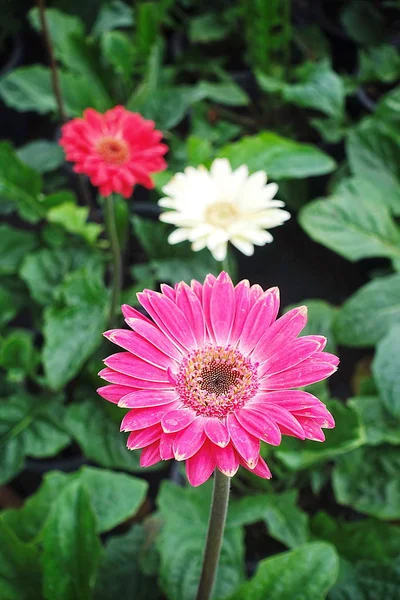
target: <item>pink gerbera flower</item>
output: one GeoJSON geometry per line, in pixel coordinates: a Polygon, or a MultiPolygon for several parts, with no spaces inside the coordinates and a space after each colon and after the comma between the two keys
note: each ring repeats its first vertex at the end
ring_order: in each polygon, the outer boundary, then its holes
{"type": "Polygon", "coordinates": [[[150,189],[155,186],[150,175],[166,169],[166,163],[163,156],[169,148],[160,142],[163,133],[154,129],[154,122],[143,118],[140,114],[131,112],[119,105],[101,114],[91,108],[84,111],[83,118],[75,118],[62,127],[62,135],[59,143],[64,148],[67,160],[75,163],[74,170],[78,173],[83,173],[89,176],[93,185],[99,188],[101,194],[106,197],[115,192],[127,198],[131,196],[134,186],[138,183],[150,189]]]}
{"type": "Polygon", "coordinates": [[[322,428],[334,428],[334,420],[323,403],[310,393],[291,389],[308,385],[326,378],[336,371],[339,358],[323,351],[327,339],[317,335],[297,337],[307,322],[306,306],[295,308],[276,320],[279,308],[279,289],[274,287],[264,292],[259,285],[250,286],[246,279],[234,287],[227,273],[221,273],[218,278],[208,274],[203,285],[195,280],[190,287],[182,281],[173,288],[163,284],[161,294],[147,289],[137,297],[153,321],[125,304],[122,309],[126,322],[133,330],[113,330],[105,333],[106,337],[126,350],[105,359],[106,368],[98,374],[111,384],[97,390],[103,398],[129,409],[122,421],[121,430],[130,432],[127,445],[130,449],[143,448],[140,465],[149,466],[159,461],[173,458],[186,462],[187,477],[193,486],[203,484],[217,467],[224,475],[233,476],[241,465],[261,477],[270,478],[271,474],[260,454],[260,439],[275,446],[280,444],[282,434],[324,442],[322,428]]]}

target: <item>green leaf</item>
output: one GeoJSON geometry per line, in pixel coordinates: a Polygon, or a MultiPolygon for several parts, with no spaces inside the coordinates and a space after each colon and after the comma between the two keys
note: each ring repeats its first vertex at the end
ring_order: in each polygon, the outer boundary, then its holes
{"type": "Polygon", "coordinates": [[[386,131],[381,130],[373,120],[369,119],[364,121],[356,128],[349,133],[347,144],[347,151],[350,168],[355,176],[370,182],[380,189],[383,198],[396,215],[400,215],[400,162],[398,154],[398,145],[395,139],[386,131]]]}
{"type": "Polygon", "coordinates": [[[359,71],[359,79],[366,82],[373,81],[381,81],[387,83],[392,83],[397,81],[400,76],[400,58],[397,49],[393,46],[384,44],[380,46],[375,46],[361,50],[359,58],[360,62],[359,71]]]}
{"type": "Polygon", "coordinates": [[[117,74],[128,80],[132,74],[134,67],[134,47],[132,42],[128,35],[120,31],[108,31],[102,34],[101,41],[102,53],[106,59],[112,66],[117,74]]]}
{"type": "Polygon", "coordinates": [[[200,81],[197,86],[197,92],[205,98],[221,104],[232,106],[245,106],[249,104],[249,98],[239,85],[232,80],[228,80],[216,83],[204,81],[200,81]]]}
{"type": "Polygon", "coordinates": [[[245,137],[239,141],[225,146],[219,152],[218,156],[228,158],[233,168],[236,168],[243,164],[247,165],[251,171],[266,170],[270,179],[294,179],[325,174],[334,170],[336,165],[332,158],[314,146],[293,141],[272,132],[266,131],[256,135],[245,137]]]}
{"type": "Polygon", "coordinates": [[[172,246],[168,243],[167,239],[170,228],[168,225],[161,222],[142,218],[136,215],[131,218],[134,234],[138,239],[149,260],[158,259],[162,259],[167,256],[176,256],[183,259],[187,253],[181,245],[172,246]]]}
{"type": "Polygon", "coordinates": [[[4,200],[12,202],[21,217],[29,222],[36,223],[42,218],[45,212],[37,198],[42,188],[42,181],[40,175],[33,170],[23,162],[8,142],[2,142],[0,145],[0,197],[4,200]]]}
{"type": "Polygon", "coordinates": [[[358,347],[375,345],[395,324],[400,323],[400,275],[396,274],[375,279],[361,288],[345,302],[338,314],[334,327],[335,335],[338,342],[345,345],[358,347]]]}
{"type": "MultiPolygon", "coordinates": [[[[17,68],[4,77],[0,83],[0,96],[6,105],[21,112],[30,111],[38,112],[39,114],[56,113],[58,109],[52,87],[50,69],[40,65],[31,65],[17,68]]],[[[102,112],[112,106],[111,100],[103,94],[98,93],[99,91],[90,79],[82,74],[59,71],[60,84],[66,111],[68,116],[81,116],[83,110],[90,106],[102,112]]]]}
{"type": "Polygon", "coordinates": [[[398,86],[386,94],[382,97],[377,105],[374,118],[379,121],[381,127],[387,127],[388,131],[397,135],[400,135],[400,86],[398,86]]]}
{"type": "Polygon", "coordinates": [[[309,441],[302,441],[294,438],[284,437],[282,443],[275,452],[276,456],[281,460],[288,469],[295,471],[308,468],[346,453],[355,448],[357,448],[365,442],[365,432],[358,415],[351,407],[343,405],[340,401],[332,400],[327,403],[327,407],[333,415],[335,419],[336,425],[334,429],[324,430],[326,439],[324,443],[309,441]]]}
{"type": "Polygon", "coordinates": [[[372,45],[379,43],[384,35],[384,21],[382,13],[372,4],[366,0],[351,0],[345,7],[341,15],[341,20],[347,32],[351,38],[361,44],[372,45]]]}
{"type": "MultiPolygon", "coordinates": [[[[68,55],[70,47],[70,39],[72,36],[77,37],[83,37],[84,33],[84,27],[82,21],[76,16],[67,14],[53,8],[49,8],[45,11],[48,30],[57,58],[64,60],[68,55]]],[[[35,7],[30,10],[28,16],[31,25],[38,33],[42,32],[39,10],[35,7]]]]}
{"type": "Polygon", "coordinates": [[[79,236],[86,240],[89,244],[94,244],[100,234],[103,230],[103,226],[95,223],[88,223],[89,209],[88,207],[81,207],[72,202],[66,202],[49,209],[46,218],[51,223],[60,225],[68,232],[79,236]]]}
{"type": "Polygon", "coordinates": [[[189,38],[192,43],[208,43],[224,39],[230,32],[232,28],[230,24],[224,21],[219,14],[211,12],[206,12],[201,15],[191,18],[189,24],[189,38]]]}
{"type": "Polygon", "coordinates": [[[112,538],[106,543],[104,556],[100,566],[98,579],[96,585],[95,600],[108,600],[126,596],[126,590],[134,590],[136,600],[152,600],[160,596],[155,579],[142,573],[140,567],[140,559],[146,544],[145,529],[140,525],[134,525],[127,533],[112,538]]]}
{"type": "Polygon", "coordinates": [[[105,32],[122,27],[129,27],[133,25],[133,12],[132,7],[119,0],[113,0],[112,2],[102,3],[98,11],[97,18],[94,24],[91,32],[94,37],[105,32]]]}
{"type": "Polygon", "coordinates": [[[329,594],[329,600],[376,600],[380,599],[391,600],[396,600],[400,586],[400,561],[398,558],[391,564],[389,563],[384,565],[369,561],[362,561],[336,584],[329,594]]]}
{"type": "Polygon", "coordinates": [[[188,164],[196,167],[202,164],[208,163],[212,157],[213,150],[210,141],[193,135],[192,135],[187,138],[187,144],[188,164]]]}
{"type": "Polygon", "coordinates": [[[9,274],[16,273],[25,255],[32,251],[37,244],[35,233],[20,230],[12,227],[6,224],[4,224],[0,226],[0,274],[9,274]]]}
{"type": "Polygon", "coordinates": [[[19,148],[16,153],[19,159],[36,171],[40,173],[48,172],[56,169],[62,165],[65,159],[63,150],[58,143],[43,139],[30,142],[19,148]]]}
{"type": "Polygon", "coordinates": [[[400,519],[400,454],[397,447],[383,445],[378,447],[366,446],[348,453],[338,459],[333,472],[333,486],[336,500],[340,504],[350,506],[359,512],[385,520],[400,519]]]}
{"type": "MultiPolygon", "coordinates": [[[[201,569],[202,557],[207,530],[208,516],[211,497],[211,488],[209,483],[197,488],[188,487],[184,488],[168,482],[163,482],[158,498],[158,504],[164,523],[162,531],[157,541],[157,545],[161,558],[161,568],[160,572],[161,584],[168,600],[195,600],[201,569]]],[[[224,598],[233,592],[244,579],[243,567],[244,549],[242,532],[240,528],[228,528],[225,532],[213,598],[224,598]]]]}
{"type": "Polygon", "coordinates": [[[3,512],[2,517],[5,521],[23,541],[31,541],[39,537],[52,511],[56,510],[55,505],[61,491],[77,483],[83,486],[89,494],[90,502],[96,518],[96,531],[100,533],[111,530],[136,514],[145,498],[148,486],[146,481],[122,473],[118,473],[103,469],[84,466],[79,471],[69,474],[61,473],[56,471],[46,474],[39,490],[28,499],[21,509],[11,509],[3,512]]]}
{"type": "Polygon", "coordinates": [[[84,363],[101,343],[102,335],[106,325],[107,314],[107,291],[101,278],[101,273],[95,271],[88,266],[67,276],[63,289],[66,306],[61,308],[57,306],[49,306],[44,313],[44,323],[43,332],[45,340],[43,351],[43,361],[46,378],[51,389],[60,389],[77,374],[84,363]]]}
{"type": "Polygon", "coordinates": [[[236,527],[250,524],[261,521],[265,522],[270,536],[291,548],[301,545],[309,540],[308,523],[308,516],[297,506],[298,490],[294,490],[278,494],[270,493],[261,495],[244,497],[237,501],[232,500],[230,504],[227,521],[227,527],[236,527]]]}
{"type": "Polygon", "coordinates": [[[105,403],[99,399],[95,401],[86,401],[70,404],[67,410],[65,425],[82,449],[85,456],[96,463],[104,467],[121,469],[134,472],[140,470],[139,459],[139,453],[129,451],[126,446],[126,436],[120,432],[118,426],[106,410],[105,403]],[[101,444],[98,443],[101,438],[101,444]]]}
{"type": "Polygon", "coordinates": [[[7,287],[2,283],[0,283],[0,327],[6,324],[14,318],[18,311],[22,303],[20,298],[12,290],[7,287]]]}
{"type": "Polygon", "coordinates": [[[352,179],[342,183],[331,198],[314,201],[308,204],[301,210],[299,218],[301,225],[312,239],[322,244],[348,259],[354,262],[363,258],[378,256],[390,258],[396,261],[400,261],[400,231],[391,216],[389,210],[382,199],[382,191],[367,181],[352,179]]]}
{"type": "Polygon", "coordinates": [[[349,400],[349,405],[353,407],[358,413],[365,428],[366,434],[366,444],[376,446],[385,443],[396,445],[400,445],[400,420],[395,418],[387,410],[381,398],[377,396],[357,396],[349,400]]]}
{"type": "Polygon", "coordinates": [[[301,106],[318,110],[329,116],[339,120],[343,117],[344,111],[345,92],[342,80],[332,69],[328,61],[325,60],[319,63],[308,63],[302,66],[298,71],[298,77],[301,82],[294,84],[286,84],[283,89],[283,98],[288,102],[301,106]]]}
{"type": "Polygon", "coordinates": [[[311,519],[311,532],[315,538],[326,541],[334,545],[341,556],[352,562],[366,559],[384,563],[397,557],[400,544],[400,528],[374,519],[364,519],[360,521],[349,522],[339,519],[335,519],[322,511],[311,519]]]}
{"type": "Polygon", "coordinates": [[[25,329],[13,329],[8,336],[3,339],[0,348],[0,365],[8,371],[13,370],[17,370],[24,374],[29,375],[33,373],[38,361],[38,356],[34,347],[33,332],[25,329]]]}
{"type": "Polygon", "coordinates": [[[333,330],[333,324],[337,309],[324,300],[312,299],[309,299],[299,302],[295,305],[286,306],[283,312],[286,312],[297,306],[302,305],[307,306],[308,312],[308,320],[306,325],[302,332],[302,335],[324,335],[327,339],[326,351],[335,352],[336,350],[335,340],[333,330]]]}
{"type": "Polygon", "coordinates": [[[19,274],[28,287],[31,295],[34,300],[43,305],[50,304],[56,296],[59,286],[69,272],[84,262],[87,257],[87,253],[84,249],[76,248],[68,248],[64,247],[51,250],[47,248],[43,248],[27,255],[22,264],[19,274]]]}
{"type": "Polygon", "coordinates": [[[2,600],[37,600],[42,597],[41,588],[41,572],[38,553],[37,549],[30,545],[21,542],[7,526],[0,519],[0,578],[1,596],[2,600]]]}
{"type": "Polygon", "coordinates": [[[0,422],[0,454],[1,474],[0,479],[1,483],[8,481],[22,469],[25,455],[37,458],[44,458],[56,454],[70,442],[70,438],[62,426],[63,416],[63,408],[57,397],[50,400],[43,397],[30,396],[26,394],[21,394],[10,397],[7,401],[2,400],[3,405],[2,416],[0,422]]]}
{"type": "Polygon", "coordinates": [[[49,600],[56,597],[62,600],[90,600],[94,590],[96,575],[100,560],[101,544],[96,532],[96,523],[87,492],[81,484],[77,482],[62,491],[56,501],[56,506],[48,520],[44,530],[43,539],[43,589],[45,598],[49,600]]]}
{"type": "Polygon", "coordinates": [[[400,420],[400,324],[392,328],[390,331],[378,344],[372,367],[373,372],[380,396],[384,405],[388,412],[396,418],[400,420]]]}
{"type": "Polygon", "coordinates": [[[140,111],[145,118],[154,120],[158,129],[165,131],[170,130],[183,120],[188,114],[190,106],[199,99],[203,98],[204,94],[199,92],[194,88],[187,86],[159,87],[154,91],[149,83],[147,87],[143,88],[143,94],[132,98],[130,102],[128,101],[130,110],[140,111]]]}
{"type": "Polygon", "coordinates": [[[315,542],[300,547],[294,550],[261,561],[253,578],[241,586],[236,593],[230,596],[229,600],[264,600],[268,597],[268,600],[324,600],[328,591],[334,584],[337,578],[339,567],[338,557],[333,547],[327,543],[315,542]]]}

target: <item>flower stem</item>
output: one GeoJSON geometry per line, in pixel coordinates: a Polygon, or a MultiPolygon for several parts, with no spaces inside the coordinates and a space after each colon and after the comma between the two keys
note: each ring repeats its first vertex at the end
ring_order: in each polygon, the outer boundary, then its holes
{"type": "Polygon", "coordinates": [[[104,198],[105,206],[105,220],[107,233],[110,244],[112,256],[112,289],[110,305],[109,322],[111,325],[114,321],[117,308],[119,303],[122,284],[122,260],[115,217],[114,200],[112,195],[104,198]]]}
{"type": "Polygon", "coordinates": [[[214,481],[213,494],[205,549],[201,576],[198,590],[196,600],[210,600],[213,589],[220,555],[229,500],[230,482],[230,478],[216,469],[214,476],[214,481]]]}
{"type": "Polygon", "coordinates": [[[57,105],[60,119],[62,122],[66,122],[66,114],[62,96],[60,82],[51,39],[47,22],[45,0],[37,0],[37,6],[38,4],[40,22],[42,31],[47,48],[50,62],[50,66],[53,90],[57,105]]]}

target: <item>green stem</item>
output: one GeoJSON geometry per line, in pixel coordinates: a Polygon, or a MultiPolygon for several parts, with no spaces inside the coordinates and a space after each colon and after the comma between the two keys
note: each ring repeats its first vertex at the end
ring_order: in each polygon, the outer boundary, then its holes
{"type": "Polygon", "coordinates": [[[111,295],[109,319],[110,324],[113,324],[120,299],[120,294],[122,287],[122,260],[115,217],[114,202],[113,196],[111,195],[104,198],[105,206],[105,220],[107,233],[110,244],[112,256],[112,291],[111,295]]]}
{"type": "Polygon", "coordinates": [[[219,263],[220,267],[220,270],[229,273],[230,269],[230,263],[228,255],[228,253],[225,258],[219,263]]]}
{"type": "Polygon", "coordinates": [[[227,512],[229,499],[230,483],[230,478],[226,476],[217,469],[215,469],[214,480],[213,494],[205,549],[201,576],[198,590],[196,600],[209,600],[212,594],[220,555],[227,512]]]}

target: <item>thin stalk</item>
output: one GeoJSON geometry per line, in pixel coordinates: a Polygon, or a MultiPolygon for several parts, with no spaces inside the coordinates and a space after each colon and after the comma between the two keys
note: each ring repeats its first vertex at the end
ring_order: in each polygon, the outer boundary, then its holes
{"type": "Polygon", "coordinates": [[[286,82],[289,78],[290,71],[291,53],[291,40],[292,36],[291,13],[291,0],[284,0],[283,5],[283,30],[285,42],[284,53],[284,75],[286,82]]]}
{"type": "Polygon", "coordinates": [[[226,256],[220,263],[220,265],[221,271],[225,271],[225,272],[229,273],[230,269],[230,263],[228,254],[228,252],[226,256]]]}
{"type": "Polygon", "coordinates": [[[111,195],[104,198],[105,210],[105,221],[108,238],[110,243],[112,258],[112,286],[110,306],[109,319],[110,326],[113,324],[120,299],[120,295],[122,287],[122,260],[115,217],[114,200],[113,196],[111,195]]]}
{"type": "Polygon", "coordinates": [[[214,585],[221,549],[229,499],[230,483],[230,478],[226,476],[217,469],[215,469],[214,480],[213,494],[209,522],[201,576],[198,590],[196,600],[210,600],[214,585]]]}
{"type": "Polygon", "coordinates": [[[53,47],[47,23],[45,0],[37,0],[38,9],[42,32],[45,40],[50,62],[52,85],[58,108],[59,115],[62,122],[66,122],[67,118],[63,101],[57,67],[54,55],[53,47]]]}

